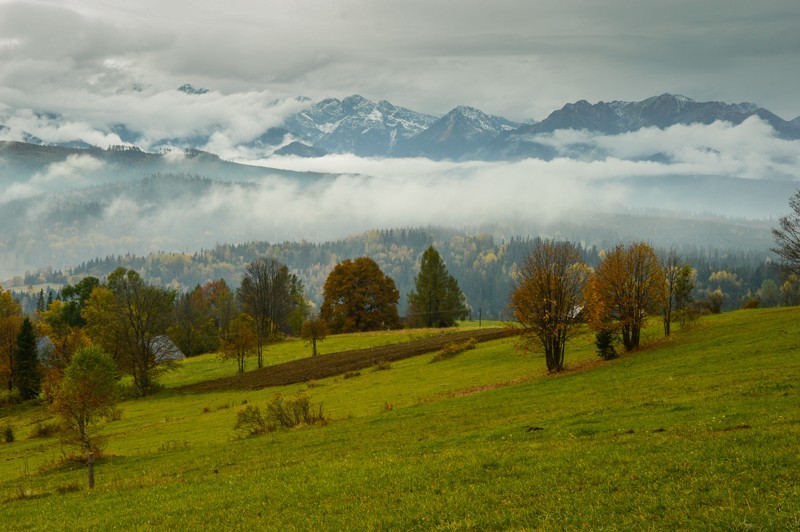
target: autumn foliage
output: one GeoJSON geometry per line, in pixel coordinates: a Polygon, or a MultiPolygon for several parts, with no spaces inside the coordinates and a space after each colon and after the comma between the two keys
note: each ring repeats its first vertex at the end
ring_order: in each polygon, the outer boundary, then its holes
{"type": "Polygon", "coordinates": [[[566,342],[579,327],[577,316],[582,304],[583,288],[588,272],[580,254],[575,246],[567,242],[538,242],[535,249],[527,258],[520,269],[518,284],[512,295],[512,303],[516,319],[524,328],[524,337],[529,341],[522,345],[529,349],[532,344],[540,347],[544,350],[548,371],[555,372],[564,369],[564,358],[566,342]]]}
{"type": "Polygon", "coordinates": [[[323,302],[320,309],[320,315],[328,324],[331,333],[344,333],[397,328],[400,322],[397,309],[399,294],[393,279],[383,273],[375,261],[367,257],[361,257],[354,260],[346,260],[336,265],[328,277],[323,288],[323,302]]]}
{"type": "Polygon", "coordinates": [[[611,331],[620,337],[624,348],[629,351],[638,348],[640,341],[640,332],[649,316],[657,315],[661,312],[664,299],[665,283],[665,276],[656,254],[652,247],[644,243],[638,242],[627,245],[617,245],[602,259],[587,284],[585,293],[586,307],[586,318],[589,325],[596,332],[611,331]]]}

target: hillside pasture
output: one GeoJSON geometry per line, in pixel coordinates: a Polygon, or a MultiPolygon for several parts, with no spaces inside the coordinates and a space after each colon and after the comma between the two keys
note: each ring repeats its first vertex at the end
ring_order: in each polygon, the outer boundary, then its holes
{"type": "Polygon", "coordinates": [[[547,376],[542,358],[518,353],[511,338],[489,341],[447,360],[430,364],[431,354],[396,361],[385,371],[362,370],[350,379],[341,376],[264,389],[182,393],[175,388],[198,381],[191,369],[222,360],[187,361],[160,394],[122,403],[123,417],[106,425],[107,449],[97,468],[97,488],[86,489],[84,465],[62,460],[56,437],[30,437],[48,415],[38,406],[3,405],[3,422],[15,426],[17,441],[0,445],[0,523],[7,529],[148,528],[377,529],[579,529],[797,529],[800,525],[800,446],[800,325],[797,308],[738,312],[709,317],[667,339],[658,339],[659,323],[654,323],[644,349],[605,363],[596,358],[590,333],[577,338],[567,346],[567,373],[547,376]],[[293,429],[256,437],[241,437],[232,428],[242,403],[264,407],[275,392],[290,396],[300,392],[323,404],[332,421],[327,426],[293,429]]]}

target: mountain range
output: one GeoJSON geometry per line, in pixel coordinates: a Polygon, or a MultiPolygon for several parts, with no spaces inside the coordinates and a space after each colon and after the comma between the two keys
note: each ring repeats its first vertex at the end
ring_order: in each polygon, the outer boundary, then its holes
{"type": "Polygon", "coordinates": [[[738,125],[753,115],[768,123],[782,139],[800,139],[800,117],[787,121],[752,103],[699,102],[680,95],[664,94],[637,102],[614,101],[592,104],[584,100],[567,104],[540,122],[521,124],[501,117],[488,115],[473,107],[459,106],[440,118],[395,106],[385,101],[374,103],[358,95],[339,100],[330,97],[288,117],[283,126],[286,137],[293,137],[293,142],[317,149],[312,155],[317,156],[321,150],[331,153],[351,153],[361,156],[404,157],[425,157],[437,160],[516,160],[533,157],[549,160],[559,153],[542,139],[557,130],[584,130],[595,133],[615,135],[647,128],[665,128],[676,125],[705,124],[723,121],[738,125]]]}
{"type": "MultiPolygon", "coordinates": [[[[330,98],[314,103],[306,98],[297,98],[302,108],[286,117],[280,127],[270,127],[239,146],[260,158],[275,155],[290,155],[302,157],[318,157],[330,153],[350,153],[364,157],[424,157],[436,160],[518,160],[532,157],[548,160],[561,155],[547,140],[556,130],[579,130],[608,135],[616,135],[646,128],[667,128],[675,125],[706,124],[722,121],[737,125],[754,116],[769,124],[781,139],[800,139],[800,117],[788,121],[752,103],[732,104],[712,101],[700,102],[683,96],[666,93],[636,102],[619,101],[591,103],[585,100],[566,104],[539,122],[518,123],[498,116],[492,116],[472,107],[460,106],[439,117],[396,106],[384,100],[375,103],[357,94],[343,99],[330,98]]],[[[148,149],[155,151],[170,147],[206,150],[215,131],[204,131],[182,138],[149,139],[148,149]]],[[[104,126],[102,133],[116,133],[123,142],[138,146],[144,142],[142,134],[127,124],[104,126]]],[[[203,98],[210,90],[186,84],[177,89],[185,98],[203,98]]],[[[84,138],[61,139],[57,144],[66,147],[90,147],[84,138]]],[[[15,138],[36,144],[45,142],[28,132],[16,132],[15,138]]],[[[0,124],[0,138],[7,127],[0,124]]],[[[47,118],[58,120],[51,112],[47,118]]]]}

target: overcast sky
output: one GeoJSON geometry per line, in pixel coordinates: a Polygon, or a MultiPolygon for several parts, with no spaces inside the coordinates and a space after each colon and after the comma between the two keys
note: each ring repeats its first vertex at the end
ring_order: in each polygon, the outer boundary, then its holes
{"type": "MultiPolygon", "coordinates": [[[[701,101],[756,102],[788,120],[800,116],[800,2],[796,0],[603,0],[260,0],[190,1],[178,0],[44,0],[21,2],[0,1],[0,104],[88,116],[129,108],[135,84],[151,96],[187,83],[212,89],[226,96],[241,94],[268,100],[305,95],[315,100],[358,93],[375,101],[382,100],[439,116],[457,105],[469,105],[513,119],[540,119],[569,101],[638,100],[665,92],[679,93],[701,101]]],[[[158,115],[158,99],[147,101],[158,115]]]]}

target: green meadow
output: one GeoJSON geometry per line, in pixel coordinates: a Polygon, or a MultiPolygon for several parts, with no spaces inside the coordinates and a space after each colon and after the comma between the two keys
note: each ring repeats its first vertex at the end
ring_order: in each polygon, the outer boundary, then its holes
{"type": "MultiPolygon", "coordinates": [[[[800,528],[800,309],[745,310],[705,318],[664,340],[654,321],[639,351],[605,362],[595,355],[592,334],[580,335],[567,346],[568,372],[547,376],[543,358],[515,350],[514,339],[494,340],[432,364],[433,353],[392,363],[390,368],[276,388],[196,394],[177,392],[176,387],[235,374],[236,364],[210,355],[187,360],[162,378],[164,388],[153,396],[121,402],[121,417],[104,425],[105,452],[97,462],[95,489],[86,487],[86,465],[63,458],[71,453],[49,429],[55,422],[43,405],[0,405],[0,426],[11,425],[16,440],[0,444],[0,529],[397,529],[734,529],[783,530],[800,528]],[[288,397],[302,392],[324,407],[329,424],[245,437],[234,429],[237,413],[246,404],[264,407],[278,392],[288,397]]],[[[401,331],[332,337],[318,346],[324,354],[412,340],[431,331],[401,331]]],[[[265,356],[268,365],[310,355],[310,349],[299,340],[269,346],[265,356]]]]}

